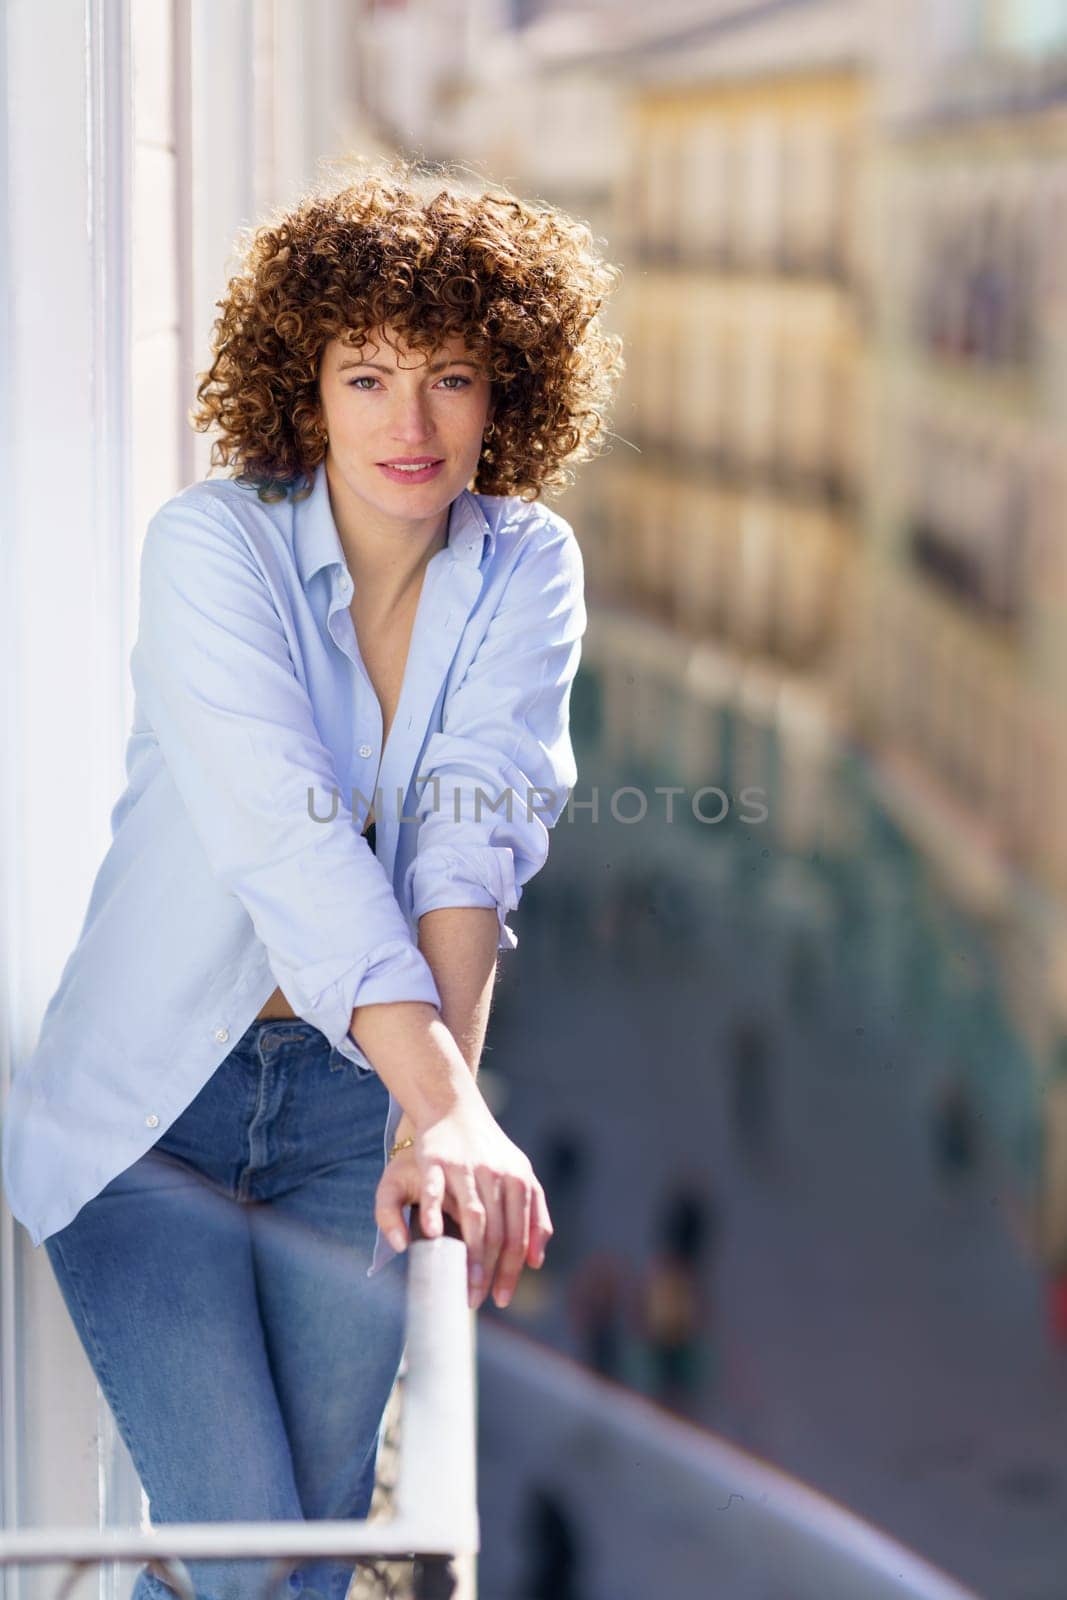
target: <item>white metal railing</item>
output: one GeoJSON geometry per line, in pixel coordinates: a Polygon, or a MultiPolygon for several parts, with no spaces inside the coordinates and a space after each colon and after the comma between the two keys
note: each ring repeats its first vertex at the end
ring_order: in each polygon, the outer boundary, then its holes
{"type": "Polygon", "coordinates": [[[467,1302],[467,1249],[452,1218],[445,1216],[445,1234],[429,1240],[420,1234],[417,1207],[412,1207],[407,1270],[406,1345],[400,1461],[395,1488],[396,1515],[386,1519],[163,1524],[149,1529],[58,1527],[0,1531],[0,1566],[65,1564],[66,1570],[55,1600],[62,1600],[86,1570],[111,1562],[145,1563],[186,1600],[196,1600],[184,1561],[206,1559],[274,1559],[266,1593],[280,1592],[297,1560],[334,1557],[414,1558],[417,1600],[447,1600],[455,1594],[455,1562],[475,1555],[480,1547],[476,1492],[475,1389],[473,1357],[473,1314],[467,1302]]]}
{"type": "MultiPolygon", "coordinates": [[[[695,1571],[727,1600],[774,1593],[786,1575],[794,1600],[977,1600],[973,1592],[849,1511],[741,1450],[587,1371],[516,1331],[488,1322],[479,1333],[481,1381],[486,1388],[487,1459],[504,1454],[520,1477],[546,1462],[579,1523],[597,1535],[607,1593],[694,1592],[678,1573],[695,1571]],[[521,1408],[525,1461],[516,1464],[513,1446],[516,1404],[521,1408]],[[664,1526],[672,1527],[673,1553],[664,1545],[664,1526]]],[[[46,1528],[0,1532],[0,1568],[21,1563],[67,1567],[55,1600],[64,1600],[83,1573],[108,1562],[145,1563],[186,1600],[195,1600],[184,1561],[201,1559],[266,1559],[274,1561],[264,1594],[283,1594],[290,1569],[310,1557],[413,1559],[415,1600],[457,1600],[457,1564],[480,1550],[476,1476],[474,1318],[467,1302],[467,1252],[453,1219],[445,1217],[446,1235],[427,1241],[412,1206],[407,1289],[406,1362],[395,1516],[377,1521],[167,1524],[148,1530],[46,1528]]]]}

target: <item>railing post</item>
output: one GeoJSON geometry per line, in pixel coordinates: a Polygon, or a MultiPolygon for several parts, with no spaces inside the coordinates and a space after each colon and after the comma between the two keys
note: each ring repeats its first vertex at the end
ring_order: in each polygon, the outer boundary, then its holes
{"type": "MultiPolygon", "coordinates": [[[[459,1575],[452,1555],[427,1555],[416,1553],[414,1557],[413,1586],[414,1600],[454,1600],[458,1587],[459,1575]]],[[[437,1237],[454,1238],[462,1243],[462,1229],[448,1211],[442,1211],[443,1233],[437,1237]]],[[[412,1205],[410,1217],[411,1244],[426,1239],[419,1216],[419,1205],[412,1205]]],[[[461,1460],[469,1456],[469,1469],[474,1475],[474,1426],[470,1426],[469,1451],[461,1451],[461,1460]]],[[[398,1500],[403,1514],[406,1485],[398,1485],[398,1500]]],[[[474,1393],[466,1410],[467,1418],[474,1419],[474,1393]]],[[[467,1254],[465,1245],[462,1249],[462,1272],[467,1273],[467,1254]]],[[[405,1446],[402,1442],[400,1458],[404,1478],[405,1446]]],[[[469,1377],[474,1391],[474,1372],[469,1377]]],[[[413,1496],[418,1496],[419,1491],[413,1488],[413,1496]]],[[[454,1329],[444,1337],[454,1336],[454,1329]]],[[[456,1256],[461,1256],[461,1251],[456,1251],[456,1256]]],[[[475,1318],[469,1315],[470,1323],[475,1318]]],[[[416,1325],[416,1339],[419,1332],[416,1325]]]]}
{"type": "Polygon", "coordinates": [[[413,1574],[413,1600],[452,1600],[456,1594],[458,1579],[453,1558],[441,1556],[415,1556],[413,1574]]]}

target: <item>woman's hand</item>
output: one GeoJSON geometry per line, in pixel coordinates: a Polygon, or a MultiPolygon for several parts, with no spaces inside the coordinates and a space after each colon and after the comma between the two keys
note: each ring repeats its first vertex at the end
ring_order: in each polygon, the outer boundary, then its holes
{"type": "Polygon", "coordinates": [[[457,1221],[468,1250],[470,1306],[479,1307],[492,1287],[496,1305],[507,1306],[524,1265],[538,1268],[543,1264],[545,1245],[553,1230],[544,1193],[525,1154],[505,1135],[482,1102],[480,1109],[467,1101],[414,1133],[415,1144],[389,1159],[377,1189],[375,1220],[397,1250],[406,1249],[408,1238],[401,1207],[418,1203],[422,1232],[432,1238],[443,1232],[443,1210],[457,1221]]]}

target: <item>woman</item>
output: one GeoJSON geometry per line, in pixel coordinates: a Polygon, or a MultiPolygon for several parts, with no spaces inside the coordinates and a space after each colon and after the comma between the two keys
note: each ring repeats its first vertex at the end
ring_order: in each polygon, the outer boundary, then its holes
{"type": "MultiPolygon", "coordinates": [[[[37,1048],[15,1077],[4,1126],[4,1183],[14,1213],[46,1248],[74,1323],[150,1499],[153,1522],[365,1517],[371,1500],[379,1426],[402,1352],[404,1208],[417,1202],[425,1234],[440,1234],[447,1210],[467,1241],[471,1304],[507,1303],[524,1266],[540,1267],[553,1224],[530,1162],[496,1124],[475,1084],[499,950],[518,944],[504,918],[539,867],[576,775],[568,731],[569,698],[585,624],[581,558],[571,526],[537,500],[598,449],[621,358],[598,313],[617,271],[598,258],[585,225],[496,189],[476,196],[398,163],[333,194],[315,194],[251,233],[223,301],[194,425],[219,430],[211,461],[232,473],[188,486],[152,517],[143,544],[127,778],[78,942],[46,1011],[37,1048]]],[[[265,1562],[189,1562],[199,1594],[242,1598],[260,1590],[265,1562]]],[[[290,1588],[342,1600],[353,1564],[322,1560],[292,1573],[290,1588]]],[[[137,1600],[165,1589],[147,1569],[138,1576],[137,1600]]]]}

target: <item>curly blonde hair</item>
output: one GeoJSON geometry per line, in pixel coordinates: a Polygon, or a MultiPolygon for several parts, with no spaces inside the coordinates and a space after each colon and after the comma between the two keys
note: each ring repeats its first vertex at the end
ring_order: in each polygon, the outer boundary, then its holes
{"type": "Polygon", "coordinates": [[[459,334],[489,376],[494,410],[472,486],[480,493],[535,499],[545,490],[557,492],[574,481],[573,465],[601,453],[607,433],[606,414],[624,366],[621,338],[604,330],[599,313],[621,270],[599,256],[590,227],[546,203],[524,201],[501,185],[468,193],[440,163],[429,171],[402,157],[368,171],[343,188],[307,194],[297,205],[238,235],[238,272],[230,278],[213,331],[211,367],[198,375],[197,406],[188,416],[196,431],[218,428],[210,465],[236,467],[233,476],[255,486],[264,500],[304,495],[326,450],[318,383],[322,353],[333,337],[360,347],[373,330],[387,325],[425,353],[459,334]]]}

